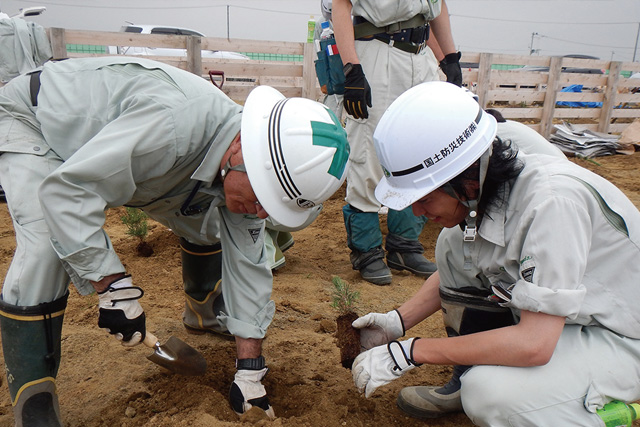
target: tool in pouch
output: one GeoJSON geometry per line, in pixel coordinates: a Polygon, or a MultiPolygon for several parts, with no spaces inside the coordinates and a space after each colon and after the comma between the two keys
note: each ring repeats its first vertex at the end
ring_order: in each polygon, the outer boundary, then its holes
{"type": "Polygon", "coordinates": [[[344,94],[345,88],[345,79],[342,61],[338,50],[333,32],[330,28],[330,23],[326,21],[321,24],[323,28],[321,39],[315,41],[315,45],[318,58],[315,63],[316,74],[323,93],[330,95],[340,95],[344,94]]]}

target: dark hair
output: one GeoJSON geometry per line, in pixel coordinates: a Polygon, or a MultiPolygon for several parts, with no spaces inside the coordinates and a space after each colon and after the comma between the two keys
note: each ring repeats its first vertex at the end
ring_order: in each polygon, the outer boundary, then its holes
{"type": "Polygon", "coordinates": [[[502,123],[506,122],[506,120],[502,114],[497,110],[493,109],[486,109],[485,112],[491,115],[495,118],[498,123],[502,123]]]}
{"type": "MultiPolygon", "coordinates": [[[[478,203],[478,211],[481,216],[489,206],[496,207],[502,207],[506,201],[507,191],[514,179],[518,177],[524,167],[523,162],[517,158],[517,149],[513,148],[509,141],[504,141],[500,138],[496,137],[493,142],[493,148],[482,189],[481,199],[478,203]]],[[[479,176],[480,160],[476,160],[469,168],[448,182],[458,195],[463,196],[469,200],[474,200],[478,195],[474,189],[472,193],[468,185],[469,181],[476,182],[479,180],[479,176]]]]}

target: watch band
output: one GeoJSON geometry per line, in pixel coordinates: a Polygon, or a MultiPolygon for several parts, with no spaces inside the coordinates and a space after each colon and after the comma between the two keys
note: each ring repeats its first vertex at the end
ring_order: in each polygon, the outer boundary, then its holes
{"type": "Polygon", "coordinates": [[[261,355],[257,358],[240,359],[236,359],[236,369],[241,370],[260,370],[266,367],[265,357],[261,355]]]}

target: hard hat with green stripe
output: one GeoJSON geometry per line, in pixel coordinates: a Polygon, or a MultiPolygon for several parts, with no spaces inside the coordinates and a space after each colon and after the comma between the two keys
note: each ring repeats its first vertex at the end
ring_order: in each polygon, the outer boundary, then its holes
{"type": "Polygon", "coordinates": [[[344,181],[349,164],[349,147],[345,131],[333,112],[318,102],[303,98],[286,98],[275,89],[267,86],[259,86],[249,94],[243,111],[241,129],[242,153],[249,179],[260,204],[275,221],[288,227],[296,227],[305,223],[310,216],[316,212],[313,208],[323,203],[337,191],[344,181]]]}
{"type": "Polygon", "coordinates": [[[380,203],[396,210],[401,210],[450,181],[464,171],[483,155],[491,146],[496,134],[497,124],[495,119],[481,109],[478,103],[461,88],[449,83],[439,81],[420,84],[406,91],[393,102],[382,116],[374,133],[374,144],[384,175],[374,191],[380,203]]]}

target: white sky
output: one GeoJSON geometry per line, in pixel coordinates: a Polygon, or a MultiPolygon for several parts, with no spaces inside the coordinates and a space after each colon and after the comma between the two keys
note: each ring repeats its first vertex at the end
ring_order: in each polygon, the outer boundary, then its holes
{"type": "MultiPolygon", "coordinates": [[[[454,39],[460,51],[502,53],[529,55],[532,45],[539,55],[588,54],[607,60],[625,61],[640,60],[640,48],[634,55],[640,24],[640,0],[448,0],[454,39]]],[[[320,16],[320,0],[42,0],[0,0],[0,10],[10,15],[17,13],[20,8],[43,5],[47,7],[47,12],[32,19],[43,26],[106,31],[116,31],[127,21],[137,24],[174,25],[195,29],[209,36],[280,41],[306,41],[307,22],[312,14],[315,18],[320,16]]]]}

